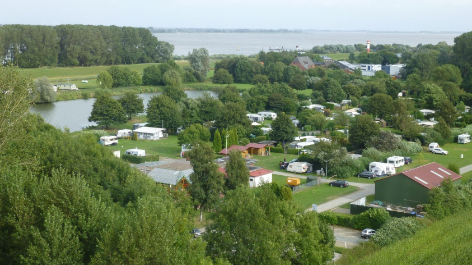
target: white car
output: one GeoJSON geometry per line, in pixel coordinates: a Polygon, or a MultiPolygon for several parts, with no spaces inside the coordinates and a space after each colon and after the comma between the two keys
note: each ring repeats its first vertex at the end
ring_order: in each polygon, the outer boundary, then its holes
{"type": "Polygon", "coordinates": [[[432,151],[432,153],[437,154],[447,155],[448,153],[449,152],[441,148],[434,148],[432,151]]]}

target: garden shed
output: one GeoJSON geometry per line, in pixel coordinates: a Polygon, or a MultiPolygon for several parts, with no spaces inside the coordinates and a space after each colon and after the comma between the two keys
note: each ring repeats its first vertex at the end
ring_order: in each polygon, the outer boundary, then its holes
{"type": "Polygon", "coordinates": [[[266,153],[266,144],[250,143],[244,147],[248,148],[247,149],[248,154],[253,155],[265,155],[266,153]]]}
{"type": "Polygon", "coordinates": [[[379,179],[375,181],[375,199],[384,202],[394,204],[400,206],[416,207],[418,205],[428,203],[429,197],[429,191],[436,187],[439,187],[443,181],[449,178],[453,181],[454,185],[459,185],[461,181],[461,176],[441,165],[435,162],[421,166],[387,177],[379,179]]]}

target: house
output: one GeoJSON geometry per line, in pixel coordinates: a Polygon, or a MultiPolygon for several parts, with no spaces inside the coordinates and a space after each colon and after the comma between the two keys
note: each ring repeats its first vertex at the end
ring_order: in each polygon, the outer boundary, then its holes
{"type": "Polygon", "coordinates": [[[229,155],[229,151],[230,152],[233,150],[237,150],[241,152],[242,156],[242,157],[246,157],[248,154],[247,147],[243,146],[235,145],[233,145],[227,149],[225,148],[218,153],[224,155],[229,155]]]}
{"type": "Polygon", "coordinates": [[[253,122],[262,122],[264,121],[264,117],[262,115],[258,114],[246,114],[246,115],[249,119],[250,120],[253,122]]]}
{"type": "Polygon", "coordinates": [[[320,111],[324,110],[326,107],[322,105],[318,104],[310,104],[312,105],[303,106],[304,108],[313,109],[320,111]]]}
{"type": "Polygon", "coordinates": [[[272,173],[273,171],[266,169],[261,168],[253,171],[250,171],[249,183],[249,187],[252,188],[258,187],[264,183],[271,183],[272,181],[272,173]]]}
{"type": "Polygon", "coordinates": [[[256,113],[260,115],[264,118],[270,118],[275,119],[277,118],[277,114],[275,112],[267,111],[263,111],[256,113]]]}
{"type": "Polygon", "coordinates": [[[461,176],[441,165],[434,162],[429,164],[414,168],[403,172],[379,179],[375,181],[375,199],[384,202],[394,204],[399,206],[416,207],[417,205],[424,204],[429,202],[429,193],[433,188],[441,186],[441,182],[449,178],[453,181],[454,185],[460,184],[461,176]]]}
{"type": "Polygon", "coordinates": [[[167,137],[167,134],[162,132],[166,130],[163,128],[146,127],[142,127],[135,130],[133,132],[137,134],[137,138],[139,139],[154,140],[159,140],[159,139],[167,137]]]}
{"type": "Polygon", "coordinates": [[[62,90],[78,90],[77,86],[75,84],[64,83],[60,83],[55,85],[55,87],[57,87],[57,89],[62,90]]]}
{"type": "Polygon", "coordinates": [[[307,56],[302,56],[304,57],[296,57],[292,62],[290,65],[293,65],[298,67],[301,71],[305,71],[309,69],[310,68],[314,68],[315,66],[312,60],[307,56]]]}
{"type": "Polygon", "coordinates": [[[422,109],[418,111],[420,112],[424,115],[423,116],[435,114],[435,111],[434,110],[426,109],[422,109]]]}
{"type": "Polygon", "coordinates": [[[266,144],[250,143],[249,144],[245,146],[248,153],[248,154],[253,155],[265,155],[266,153],[266,144]]]}
{"type": "Polygon", "coordinates": [[[335,63],[333,59],[327,56],[323,55],[321,55],[322,60],[323,58],[323,62],[326,68],[327,67],[330,65],[335,63]]]}

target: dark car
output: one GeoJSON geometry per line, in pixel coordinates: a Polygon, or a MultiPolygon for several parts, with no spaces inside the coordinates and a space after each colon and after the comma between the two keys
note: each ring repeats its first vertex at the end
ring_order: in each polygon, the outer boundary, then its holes
{"type": "Polygon", "coordinates": [[[201,230],[197,228],[193,229],[192,229],[190,233],[193,234],[194,238],[201,236],[202,234],[201,230]]]}
{"type": "Polygon", "coordinates": [[[404,162],[405,164],[409,164],[413,162],[412,158],[410,157],[404,157],[404,162]]]}
{"type": "Polygon", "coordinates": [[[359,177],[371,179],[376,177],[378,176],[374,173],[369,171],[365,171],[360,173],[356,176],[359,177]]]}
{"type": "Polygon", "coordinates": [[[280,162],[279,164],[279,168],[282,169],[287,169],[287,168],[289,164],[289,162],[280,162]]]}
{"type": "Polygon", "coordinates": [[[347,181],[343,180],[335,180],[337,181],[330,182],[329,185],[332,186],[341,187],[343,188],[349,186],[349,183],[347,181]]]}

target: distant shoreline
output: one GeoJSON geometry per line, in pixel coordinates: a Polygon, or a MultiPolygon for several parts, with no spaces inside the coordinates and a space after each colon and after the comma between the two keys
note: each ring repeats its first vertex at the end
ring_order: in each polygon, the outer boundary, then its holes
{"type": "Polygon", "coordinates": [[[399,33],[404,34],[461,34],[465,32],[460,31],[384,31],[362,30],[318,30],[282,29],[278,30],[260,29],[208,29],[186,28],[148,28],[153,33],[263,33],[286,34],[311,34],[319,32],[348,33],[374,33],[397,34],[399,33]]]}

